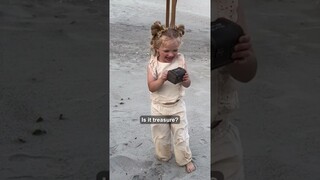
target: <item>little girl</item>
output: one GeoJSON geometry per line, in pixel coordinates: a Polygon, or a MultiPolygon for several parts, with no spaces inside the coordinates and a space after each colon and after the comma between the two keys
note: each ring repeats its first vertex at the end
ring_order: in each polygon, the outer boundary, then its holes
{"type": "Polygon", "coordinates": [[[151,27],[152,40],[150,42],[153,52],[147,68],[147,79],[149,91],[151,92],[151,114],[154,116],[169,115],[180,116],[180,124],[173,124],[169,123],[165,124],[152,124],[151,127],[153,141],[155,145],[155,152],[157,160],[165,161],[169,161],[172,155],[171,150],[171,136],[172,134],[174,154],[176,161],[179,166],[185,166],[188,174],[196,169],[192,161],[192,154],[189,145],[188,123],[187,120],[185,103],[182,98],[184,95],[184,88],[188,88],[191,83],[188,73],[186,72],[181,83],[174,84],[168,81],[167,78],[168,70],[174,69],[178,67],[184,68],[187,71],[186,63],[183,55],[178,52],[181,43],[181,39],[184,34],[184,27],[183,25],[167,28],[162,25],[158,20],[151,27]]]}

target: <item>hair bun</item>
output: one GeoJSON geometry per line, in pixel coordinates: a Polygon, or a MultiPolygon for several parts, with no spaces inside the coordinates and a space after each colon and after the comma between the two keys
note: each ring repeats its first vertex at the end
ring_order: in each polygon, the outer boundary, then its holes
{"type": "Polygon", "coordinates": [[[160,21],[155,21],[153,25],[151,27],[151,32],[152,36],[156,36],[158,32],[161,32],[159,31],[163,30],[163,26],[162,26],[160,21]]]}
{"type": "Polygon", "coordinates": [[[185,26],[181,24],[177,26],[177,30],[179,33],[181,38],[184,34],[185,32],[185,26]]]}

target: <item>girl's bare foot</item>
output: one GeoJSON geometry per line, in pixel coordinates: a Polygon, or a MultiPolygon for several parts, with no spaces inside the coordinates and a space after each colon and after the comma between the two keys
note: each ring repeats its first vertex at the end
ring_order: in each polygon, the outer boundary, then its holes
{"type": "Polygon", "coordinates": [[[186,170],[189,174],[190,173],[196,170],[196,168],[192,161],[189,162],[189,163],[184,166],[186,166],[186,170]]]}

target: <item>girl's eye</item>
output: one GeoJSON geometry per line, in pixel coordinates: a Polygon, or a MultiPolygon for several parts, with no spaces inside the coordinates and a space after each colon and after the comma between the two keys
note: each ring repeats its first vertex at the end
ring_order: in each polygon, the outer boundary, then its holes
{"type": "Polygon", "coordinates": [[[163,50],[164,53],[174,52],[174,53],[178,52],[178,49],[174,49],[176,50],[163,50]]]}

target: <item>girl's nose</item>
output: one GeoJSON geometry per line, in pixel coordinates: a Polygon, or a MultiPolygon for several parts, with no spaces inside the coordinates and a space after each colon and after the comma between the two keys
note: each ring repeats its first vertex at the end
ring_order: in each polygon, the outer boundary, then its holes
{"type": "Polygon", "coordinates": [[[174,53],[170,52],[168,55],[171,57],[175,56],[174,55],[174,53]]]}

